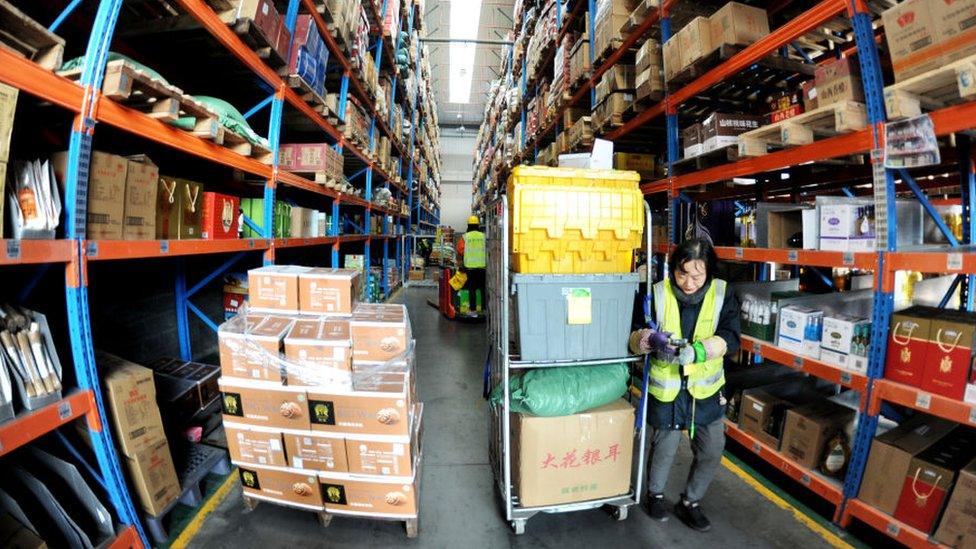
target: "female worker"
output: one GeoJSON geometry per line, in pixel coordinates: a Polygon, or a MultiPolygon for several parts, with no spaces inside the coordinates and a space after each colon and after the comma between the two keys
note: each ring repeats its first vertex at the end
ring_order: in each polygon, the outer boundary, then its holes
{"type": "Polygon", "coordinates": [[[699,531],[709,531],[710,524],[703,511],[700,502],[717,471],[724,448],[725,437],[722,420],[726,401],[722,393],[724,382],[723,356],[736,352],[740,344],[739,304],[730,287],[725,281],[714,277],[716,255],[711,245],[702,239],[686,240],[677,248],[669,260],[670,276],[653,287],[653,316],[658,329],[639,329],[630,338],[630,349],[636,353],[651,353],[648,392],[648,421],[653,431],[650,461],[648,472],[648,506],[650,515],[656,520],[667,521],[670,504],[663,496],[682,431],[688,429],[694,458],[681,500],[674,507],[675,514],[690,527],[699,531]]]}

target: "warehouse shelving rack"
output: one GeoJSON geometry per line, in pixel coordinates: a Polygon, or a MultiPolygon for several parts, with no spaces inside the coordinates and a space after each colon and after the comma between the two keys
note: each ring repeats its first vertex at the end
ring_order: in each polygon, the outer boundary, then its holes
{"type": "MultiPolygon", "coordinates": [[[[717,255],[724,260],[761,264],[760,279],[765,278],[768,264],[856,268],[875,271],[870,359],[866,375],[843,370],[743,335],[742,348],[747,352],[860,392],[860,420],[846,477],[842,484],[801,467],[727,421],[727,435],[835,506],[834,522],[846,528],[854,518],[911,547],[938,546],[929,536],[856,499],[883,403],[893,403],[968,425],[976,425],[976,405],[939,396],[883,378],[888,331],[894,300],[894,272],[901,270],[958,275],[944,302],[961,285],[963,305],[972,312],[976,285],[976,250],[971,246],[976,239],[976,187],[970,139],[965,133],[955,135],[963,213],[964,240],[948,248],[927,248],[923,250],[897,250],[894,222],[896,182],[908,188],[926,208],[931,202],[908,172],[885,169],[882,162],[884,124],[887,120],[881,67],[871,15],[864,0],[820,0],[814,6],[678,90],[668,89],[664,99],[601,137],[613,140],[622,139],[661,117],[665,117],[668,177],[642,183],[644,195],[664,195],[668,208],[669,243],[659,243],[652,248],[656,254],[668,254],[679,235],[680,223],[674,214],[680,203],[689,201],[683,190],[804,164],[858,154],[869,154],[879,237],[879,251],[854,253],[801,250],[717,247],[717,255]],[[835,17],[846,17],[851,26],[861,71],[869,122],[865,129],[770,153],[676,176],[672,167],[679,158],[677,107],[700,93],[714,87],[835,17]]],[[[662,43],[672,37],[671,12],[678,0],[663,0],[601,65],[592,65],[591,77],[572,95],[572,99],[556,111],[554,123],[532,136],[517,136],[525,146],[512,165],[537,157],[539,144],[557,132],[563,111],[582,100],[605,72],[659,24],[662,43]]],[[[938,108],[929,114],[939,137],[976,128],[976,101],[938,108]]],[[[485,207],[485,178],[476,183],[478,206],[485,207]]],[[[944,235],[949,232],[940,218],[934,217],[944,235]]],[[[567,8],[574,14],[577,4],[571,0],[567,8]]],[[[589,0],[589,13],[595,13],[595,1],[589,0]]],[[[595,36],[591,18],[590,41],[595,36]]]]}
{"type": "MultiPolygon", "coordinates": [[[[340,109],[344,114],[349,86],[371,111],[369,136],[371,146],[378,130],[388,136],[404,162],[409,162],[405,184],[386,172],[290,89],[202,0],[179,0],[179,5],[274,93],[245,114],[245,118],[266,107],[271,111],[268,136],[274,158],[269,166],[178,130],[105,97],[100,92],[110,46],[123,0],[101,0],[98,4],[87,45],[81,79],[72,82],[0,47],[0,81],[74,114],[65,182],[65,239],[53,240],[0,240],[0,266],[64,264],[69,336],[78,386],[60,401],[0,425],[0,456],[84,415],[90,428],[92,444],[104,486],[122,529],[110,547],[149,546],[124,478],[110,430],[105,428],[107,416],[94,355],[87,291],[90,261],[119,261],[146,258],[178,258],[175,288],[181,355],[184,360],[192,359],[189,332],[189,311],[214,330],[218,327],[189,300],[193,295],[248,254],[261,251],[266,265],[274,262],[276,248],[331,246],[331,264],[338,265],[341,244],[362,242],[368,259],[372,241],[382,242],[382,291],[387,298],[394,290],[388,279],[389,243],[394,240],[396,266],[404,266],[407,256],[402,235],[414,228],[408,215],[372,204],[374,176],[390,191],[413,202],[415,133],[411,130],[409,152],[375,110],[361,83],[352,74],[350,63],[327,29],[312,0],[289,0],[285,19],[287,28],[293,31],[300,6],[312,15],[332,57],[341,67],[340,109]],[[264,179],[265,220],[246,220],[246,224],[264,238],[207,241],[198,240],[107,241],[86,239],[87,183],[93,133],[100,122],[182,152],[264,179]],[[301,112],[335,143],[335,148],[365,166],[350,179],[365,177],[365,198],[336,192],[278,167],[277,155],[285,103],[301,112]],[[332,202],[330,236],[319,238],[270,238],[272,206],[278,184],[313,193],[332,202]],[[383,214],[383,234],[340,234],[339,219],[340,205],[365,209],[365,231],[369,230],[372,212],[383,214]],[[182,257],[234,253],[226,262],[188,289],[182,257]],[[392,228],[388,216],[395,218],[392,228]]],[[[378,34],[372,47],[378,73],[385,57],[394,76],[390,112],[392,116],[397,86],[391,44],[384,42],[381,28],[374,26],[378,34]]],[[[379,11],[371,0],[363,0],[377,22],[386,16],[387,0],[379,11]]],[[[414,6],[400,14],[412,31],[418,8],[414,6]]],[[[69,2],[53,26],[66,19],[81,2],[69,2]]],[[[411,109],[416,113],[416,96],[411,99],[411,109]]],[[[419,46],[415,69],[419,75],[419,46]]],[[[36,279],[23,292],[28,294],[36,279]]],[[[37,279],[45,269],[37,269],[37,279]]]]}

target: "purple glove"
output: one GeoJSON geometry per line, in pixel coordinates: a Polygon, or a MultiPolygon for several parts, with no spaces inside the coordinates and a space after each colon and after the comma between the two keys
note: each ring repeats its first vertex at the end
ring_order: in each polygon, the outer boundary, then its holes
{"type": "Polygon", "coordinates": [[[641,336],[640,347],[643,353],[648,353],[654,351],[665,351],[669,347],[668,343],[672,334],[671,333],[649,329],[642,329],[641,336]]]}

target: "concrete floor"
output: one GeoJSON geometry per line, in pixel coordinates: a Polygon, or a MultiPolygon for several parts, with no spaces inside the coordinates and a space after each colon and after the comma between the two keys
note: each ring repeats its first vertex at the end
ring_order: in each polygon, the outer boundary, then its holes
{"type": "MultiPolygon", "coordinates": [[[[415,288],[400,294],[408,306],[417,344],[419,393],[425,404],[424,464],[421,491],[420,538],[408,541],[401,523],[335,517],[328,530],[320,527],[314,514],[262,504],[252,513],[244,512],[238,484],[210,516],[190,543],[192,547],[272,548],[277,547],[423,547],[427,548],[538,547],[602,547],[619,544],[634,547],[693,547],[720,543],[729,547],[827,547],[825,540],[792,517],[792,513],[773,504],[728,470],[722,467],[703,504],[713,524],[713,530],[703,534],[690,530],[674,517],[664,524],[650,520],[643,510],[633,509],[625,522],[615,523],[604,510],[596,510],[557,515],[538,515],[528,522],[525,535],[516,537],[502,517],[487,457],[488,430],[486,404],[481,395],[485,348],[484,325],[466,325],[445,320],[425,302],[437,292],[433,289],[415,288]]],[[[673,469],[668,495],[673,501],[681,491],[691,458],[690,451],[685,443],[673,469]]]]}

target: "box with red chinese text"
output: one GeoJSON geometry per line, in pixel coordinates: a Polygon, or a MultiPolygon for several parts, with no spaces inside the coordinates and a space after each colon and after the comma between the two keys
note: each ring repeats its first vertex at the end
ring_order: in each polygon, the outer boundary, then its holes
{"type": "Polygon", "coordinates": [[[515,487],[522,507],[529,507],[585,501],[625,494],[630,490],[633,441],[634,408],[622,399],[580,414],[556,417],[539,417],[515,413],[512,437],[515,487]]]}

